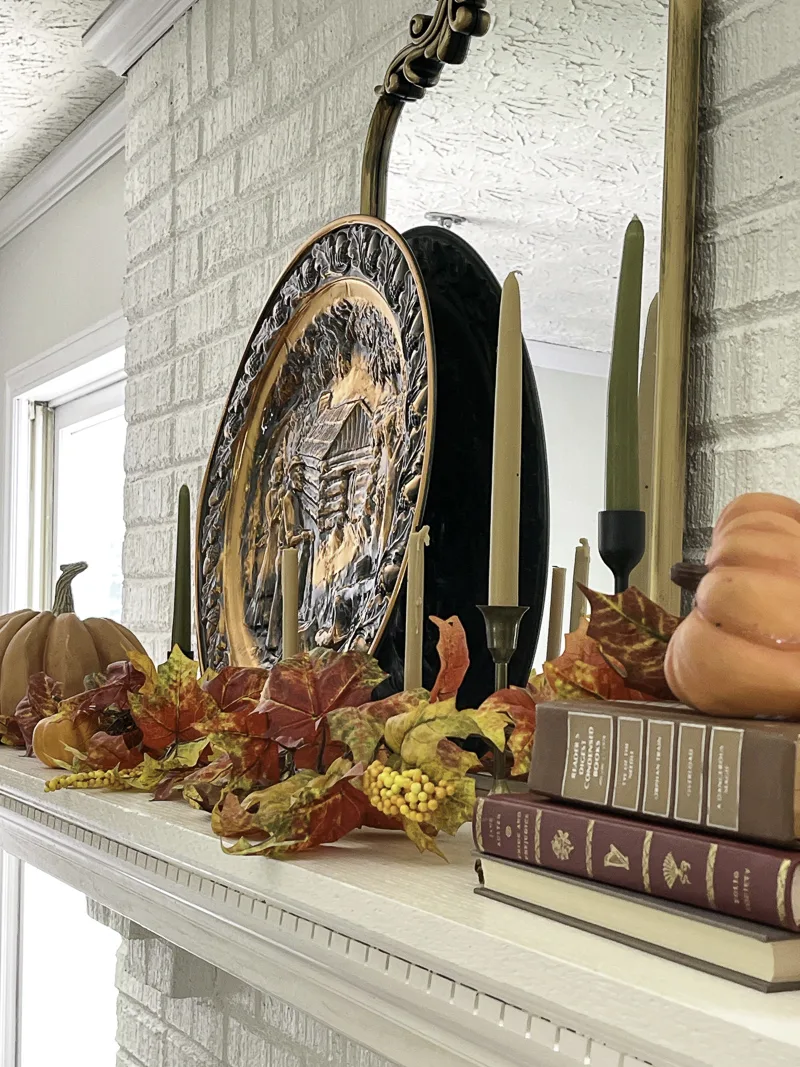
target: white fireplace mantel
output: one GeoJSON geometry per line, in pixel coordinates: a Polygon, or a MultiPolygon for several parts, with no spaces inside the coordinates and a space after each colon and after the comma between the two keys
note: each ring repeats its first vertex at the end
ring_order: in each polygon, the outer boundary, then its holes
{"type": "Polygon", "coordinates": [[[440,1067],[585,1064],[591,1067],[795,1067],[800,1060],[800,993],[766,996],[476,896],[468,831],[445,844],[451,863],[417,855],[411,844],[392,835],[362,832],[333,847],[287,862],[224,855],[206,816],[180,803],[156,804],[145,795],[42,791],[50,772],[15,751],[0,751],[0,848],[52,874],[142,926],[258,988],[286,1000],[351,1038],[405,1067],[435,1062],[440,1067]]]}

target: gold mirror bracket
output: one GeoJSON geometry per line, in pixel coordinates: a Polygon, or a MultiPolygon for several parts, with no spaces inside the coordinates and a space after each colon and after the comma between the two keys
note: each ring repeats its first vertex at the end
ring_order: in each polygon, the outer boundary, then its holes
{"type": "Polygon", "coordinates": [[[485,9],[487,0],[438,0],[434,15],[415,15],[410,22],[411,42],[402,49],[390,64],[383,82],[376,90],[379,96],[367,135],[362,167],[361,213],[385,219],[389,159],[396,128],[405,103],[422,99],[428,89],[437,85],[444,64],[462,64],[467,57],[471,38],[483,36],[488,32],[491,19],[485,9]]]}

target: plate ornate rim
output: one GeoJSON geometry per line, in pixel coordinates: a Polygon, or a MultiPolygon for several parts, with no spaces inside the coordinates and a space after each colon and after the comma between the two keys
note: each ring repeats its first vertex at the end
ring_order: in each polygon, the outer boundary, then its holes
{"type": "MultiPolygon", "coordinates": [[[[403,258],[388,284],[381,284],[378,274],[380,251],[370,239],[362,242],[363,255],[356,274],[379,292],[395,316],[400,313],[399,302],[406,276],[413,277],[413,297],[418,304],[424,338],[428,391],[421,482],[412,517],[411,530],[418,528],[426,507],[435,430],[436,382],[433,327],[424,280],[411,249],[401,235],[385,221],[367,215],[350,215],[337,219],[322,228],[300,247],[276,283],[248,340],[223,409],[201,485],[197,511],[195,541],[195,615],[199,657],[202,667],[219,669],[229,661],[224,632],[224,574],[226,509],[233,486],[238,449],[262,375],[301,304],[320,286],[349,275],[325,269],[326,255],[314,254],[333,233],[359,226],[390,239],[403,258]]],[[[378,648],[403,586],[409,549],[406,541],[397,579],[370,647],[372,654],[378,648]]],[[[261,665],[254,662],[237,666],[261,665]]]]}

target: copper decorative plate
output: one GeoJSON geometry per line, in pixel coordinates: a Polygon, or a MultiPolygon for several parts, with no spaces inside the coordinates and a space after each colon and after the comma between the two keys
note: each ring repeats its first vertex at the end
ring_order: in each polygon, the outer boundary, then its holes
{"type": "Polygon", "coordinates": [[[433,337],[422,281],[414,259],[401,237],[384,222],[366,216],[334,221],[304,246],[279,281],[252,334],[233,384],[209,460],[198,514],[197,599],[200,657],[206,666],[274,664],[281,656],[281,549],[298,548],[300,575],[300,634],[302,647],[376,649],[401,586],[408,537],[425,509],[433,419],[433,337]]]}

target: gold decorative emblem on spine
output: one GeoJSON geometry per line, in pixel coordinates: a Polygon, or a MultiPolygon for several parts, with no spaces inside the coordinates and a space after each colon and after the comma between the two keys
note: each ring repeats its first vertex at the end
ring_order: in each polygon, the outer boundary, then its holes
{"type": "Polygon", "coordinates": [[[607,867],[630,870],[630,863],[629,858],[625,855],[612,843],[609,851],[604,858],[604,866],[607,867]]]}
{"type": "Polygon", "coordinates": [[[792,861],[788,859],[781,862],[778,874],[776,890],[776,899],[778,916],[779,920],[782,924],[786,922],[787,915],[786,902],[788,876],[792,861]]]}
{"type": "Polygon", "coordinates": [[[643,885],[645,892],[650,893],[651,889],[649,863],[650,865],[650,854],[653,834],[652,831],[648,831],[645,836],[642,855],[642,867],[643,885]]]}
{"type": "Polygon", "coordinates": [[[708,902],[711,908],[715,908],[715,887],[714,882],[715,866],[718,850],[718,844],[713,844],[710,848],[708,853],[706,865],[706,890],[708,902]]]}
{"type": "Polygon", "coordinates": [[[538,809],[536,815],[535,825],[534,854],[535,862],[538,866],[541,862],[541,853],[540,849],[541,835],[542,809],[538,809]]]}
{"type": "Polygon", "coordinates": [[[585,849],[586,871],[587,875],[591,878],[593,874],[592,859],[592,854],[593,836],[595,824],[595,820],[590,820],[587,830],[585,849]]]}
{"type": "Polygon", "coordinates": [[[678,863],[671,852],[666,856],[662,865],[662,871],[665,882],[671,890],[678,881],[683,885],[690,884],[689,873],[691,866],[689,862],[684,860],[678,863]]]}
{"type": "Polygon", "coordinates": [[[483,851],[482,821],[483,813],[483,809],[485,802],[485,798],[481,798],[477,800],[475,819],[475,833],[478,850],[483,851]]]}
{"type": "Polygon", "coordinates": [[[574,850],[574,846],[570,838],[569,833],[563,830],[558,830],[552,839],[551,844],[552,850],[554,854],[560,861],[567,861],[574,850]]]}

